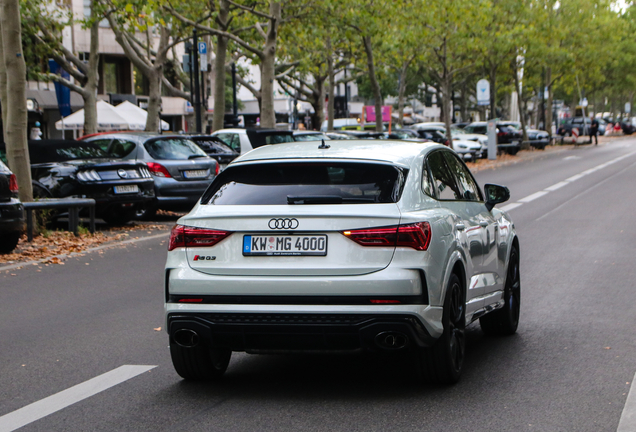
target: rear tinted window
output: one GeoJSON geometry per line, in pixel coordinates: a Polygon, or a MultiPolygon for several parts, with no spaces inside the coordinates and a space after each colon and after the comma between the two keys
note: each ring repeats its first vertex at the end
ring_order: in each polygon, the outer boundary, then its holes
{"type": "Polygon", "coordinates": [[[149,154],[155,159],[166,160],[186,160],[198,156],[206,157],[207,155],[203,150],[190,140],[179,138],[169,138],[165,139],[160,139],[147,142],[144,145],[149,154]]]}
{"type": "Polygon", "coordinates": [[[291,199],[296,204],[348,204],[391,203],[399,200],[408,170],[388,165],[369,163],[351,163],[332,162],[328,163],[270,163],[230,167],[221,173],[211,185],[202,198],[202,203],[216,205],[289,205],[291,199]]]}

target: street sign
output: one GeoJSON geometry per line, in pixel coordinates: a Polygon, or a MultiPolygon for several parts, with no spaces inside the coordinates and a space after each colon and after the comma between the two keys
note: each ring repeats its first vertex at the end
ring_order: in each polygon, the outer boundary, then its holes
{"type": "Polygon", "coordinates": [[[549,97],[549,91],[548,87],[545,87],[544,90],[544,98],[546,101],[549,97]]]}
{"type": "Polygon", "coordinates": [[[626,104],[625,102],[625,113],[630,113],[631,111],[631,105],[628,101],[626,104]]]}
{"type": "Polygon", "coordinates": [[[588,102],[587,98],[583,98],[580,102],[580,106],[585,107],[589,106],[588,105],[588,102]]]}
{"type": "Polygon", "coordinates": [[[200,71],[205,72],[209,71],[208,70],[207,48],[207,43],[202,41],[203,42],[198,42],[198,50],[200,57],[199,63],[200,65],[200,71]]]}
{"type": "Polygon", "coordinates": [[[490,105],[490,86],[489,81],[485,79],[482,79],[477,82],[477,101],[478,105],[490,105]]]}

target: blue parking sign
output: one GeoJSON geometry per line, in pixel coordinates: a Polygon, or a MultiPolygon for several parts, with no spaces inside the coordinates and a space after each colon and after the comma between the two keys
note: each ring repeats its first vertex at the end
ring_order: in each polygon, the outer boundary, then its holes
{"type": "Polygon", "coordinates": [[[207,43],[205,42],[199,42],[198,45],[198,53],[202,55],[207,54],[207,43]]]}

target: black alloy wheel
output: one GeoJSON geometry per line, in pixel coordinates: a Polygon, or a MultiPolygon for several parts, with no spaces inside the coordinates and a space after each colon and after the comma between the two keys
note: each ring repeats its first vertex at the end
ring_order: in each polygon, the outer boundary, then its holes
{"type": "Polygon", "coordinates": [[[442,321],[444,329],[442,336],[437,340],[433,346],[420,352],[419,364],[422,378],[426,382],[434,384],[453,384],[459,381],[464,363],[466,342],[465,331],[466,326],[465,313],[465,295],[458,275],[452,274],[449,281],[445,298],[442,321]]]}
{"type": "Polygon", "coordinates": [[[21,236],[21,232],[13,232],[3,233],[0,239],[0,254],[6,254],[12,252],[16,248],[18,243],[21,236]]]}
{"type": "Polygon", "coordinates": [[[513,246],[511,251],[504,290],[504,306],[480,318],[480,325],[484,333],[491,335],[507,336],[516,333],[518,327],[520,315],[520,283],[519,260],[519,253],[516,246],[513,246]]]}

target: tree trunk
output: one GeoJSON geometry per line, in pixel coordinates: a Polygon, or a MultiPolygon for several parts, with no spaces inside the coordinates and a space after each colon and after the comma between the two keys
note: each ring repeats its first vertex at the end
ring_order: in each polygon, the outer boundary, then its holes
{"type": "MultiPolygon", "coordinates": [[[[3,17],[1,9],[0,12],[0,96],[1,108],[3,131],[3,142],[7,142],[6,130],[7,120],[8,105],[7,92],[7,75],[4,60],[3,40],[2,33],[2,21],[3,17]]],[[[2,5],[0,2],[0,8],[2,5]]]]}
{"type": "Polygon", "coordinates": [[[527,129],[523,110],[523,106],[519,76],[518,69],[516,65],[516,58],[513,62],[513,71],[515,87],[515,90],[517,94],[517,104],[520,115],[520,119],[522,130],[523,135],[521,148],[526,150],[530,147],[527,133],[527,129]]]}
{"type": "Polygon", "coordinates": [[[546,67],[546,82],[548,90],[548,97],[546,109],[546,124],[543,126],[548,133],[551,140],[552,136],[552,132],[553,112],[552,108],[553,100],[552,86],[551,67],[546,67]]]}
{"type": "Polygon", "coordinates": [[[96,105],[97,99],[96,97],[99,78],[98,70],[99,60],[99,22],[96,19],[90,30],[90,47],[88,69],[86,76],[87,80],[84,86],[84,95],[83,93],[85,119],[84,122],[84,134],[92,134],[97,133],[97,129],[98,123],[96,105]]]}
{"type": "Polygon", "coordinates": [[[270,3],[270,16],[275,17],[269,21],[268,31],[265,45],[261,59],[261,126],[271,128],[275,127],[276,120],[274,106],[274,95],[273,91],[274,87],[276,48],[278,26],[281,20],[281,3],[272,0],[270,3]]]}
{"type": "Polygon", "coordinates": [[[9,166],[16,176],[19,187],[19,196],[21,201],[28,202],[33,200],[30,165],[30,161],[27,144],[28,114],[26,104],[26,68],[22,48],[20,7],[18,0],[4,0],[0,3],[1,9],[0,25],[2,33],[3,52],[7,78],[7,91],[6,106],[12,108],[7,112],[6,135],[7,139],[6,143],[7,157],[9,166]]]}
{"type": "Polygon", "coordinates": [[[382,116],[382,99],[380,86],[376,76],[373,55],[371,40],[371,36],[365,36],[362,38],[367,58],[367,63],[370,81],[372,86],[375,102],[375,109],[376,131],[381,132],[383,131],[382,116]]]}
{"type": "Polygon", "coordinates": [[[145,131],[152,132],[159,132],[160,128],[160,118],[161,94],[163,70],[162,66],[161,68],[154,68],[154,74],[147,76],[149,83],[149,96],[147,121],[146,122],[145,131]]]}
{"type": "Polygon", "coordinates": [[[398,92],[398,126],[403,127],[404,106],[406,86],[406,80],[408,68],[411,62],[411,58],[403,63],[400,73],[399,85],[398,92]]]}
{"type": "MultiPolygon", "coordinates": [[[[319,130],[325,120],[325,76],[314,75],[314,80],[313,101],[312,105],[315,111],[316,125],[312,125],[319,130]]],[[[328,121],[332,123],[333,111],[333,106],[332,111],[329,115],[328,121]]],[[[328,125],[328,130],[333,130],[333,125],[330,129],[328,125]]],[[[331,96],[329,101],[331,104],[331,96]]]]}
{"type": "MultiPolygon", "coordinates": [[[[333,130],[334,111],[335,89],[335,73],[334,69],[333,56],[331,44],[331,40],[328,36],[327,40],[328,60],[327,64],[328,66],[328,96],[329,94],[327,114],[328,119],[327,130],[333,130]]],[[[317,128],[320,129],[322,125],[322,121],[320,121],[317,128]]],[[[324,102],[324,97],[322,99],[324,102]]]]}
{"type": "Polygon", "coordinates": [[[450,76],[447,74],[443,78],[441,85],[442,87],[442,108],[444,120],[446,131],[446,136],[448,144],[452,149],[451,120],[452,119],[451,112],[451,105],[452,99],[451,95],[452,89],[452,84],[450,76]]]}
{"type": "MultiPolygon", "coordinates": [[[[214,103],[213,126],[214,131],[224,128],[225,108],[225,79],[226,75],[225,64],[227,51],[228,41],[226,37],[217,36],[216,54],[215,63],[214,103]]],[[[227,30],[227,22],[229,14],[229,3],[224,0],[219,0],[219,11],[217,19],[221,26],[222,30],[227,30]]]]}
{"type": "Polygon", "coordinates": [[[496,65],[492,65],[489,72],[490,84],[490,114],[489,119],[493,119],[497,118],[496,107],[496,81],[497,67],[496,65]]]}
{"type": "Polygon", "coordinates": [[[215,68],[214,99],[213,129],[214,131],[222,129],[224,126],[225,110],[225,78],[226,74],[225,67],[225,63],[228,43],[227,38],[218,36],[216,49],[215,68]]]}

